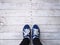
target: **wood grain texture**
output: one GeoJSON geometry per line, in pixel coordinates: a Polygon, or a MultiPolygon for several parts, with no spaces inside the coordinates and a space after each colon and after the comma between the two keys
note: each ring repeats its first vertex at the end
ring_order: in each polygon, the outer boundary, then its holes
{"type": "Polygon", "coordinates": [[[29,0],[17,0],[19,1],[15,0],[0,0],[0,45],[19,45],[23,39],[23,28],[25,24],[29,24],[32,29],[32,27],[35,23],[36,24],[39,26],[41,34],[40,32],[41,35],[40,36],[41,41],[43,45],[60,45],[60,0],[31,0],[33,1],[29,0]]]}

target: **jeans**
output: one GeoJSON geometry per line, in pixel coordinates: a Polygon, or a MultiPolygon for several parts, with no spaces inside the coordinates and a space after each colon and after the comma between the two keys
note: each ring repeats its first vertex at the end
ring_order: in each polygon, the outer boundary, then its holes
{"type": "MultiPolygon", "coordinates": [[[[20,45],[29,45],[30,43],[30,39],[27,38],[23,39],[23,40],[20,45]]],[[[42,44],[38,38],[34,38],[36,39],[33,39],[33,45],[42,45],[42,44]]]]}

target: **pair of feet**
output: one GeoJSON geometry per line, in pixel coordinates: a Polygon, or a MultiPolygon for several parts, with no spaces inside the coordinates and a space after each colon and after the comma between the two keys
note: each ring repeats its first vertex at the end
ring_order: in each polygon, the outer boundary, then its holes
{"type": "Polygon", "coordinates": [[[32,39],[39,38],[40,38],[40,30],[38,26],[39,25],[34,24],[36,25],[33,25],[32,30],[28,24],[24,26],[23,31],[23,37],[26,38],[31,39],[32,36],[32,39]]]}

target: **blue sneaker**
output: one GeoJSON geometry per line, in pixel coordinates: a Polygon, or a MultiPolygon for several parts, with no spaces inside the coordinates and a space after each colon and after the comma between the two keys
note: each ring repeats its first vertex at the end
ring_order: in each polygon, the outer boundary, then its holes
{"type": "Polygon", "coordinates": [[[23,37],[25,38],[29,38],[30,40],[31,36],[31,30],[29,25],[28,24],[24,26],[23,31],[23,37]]]}
{"type": "Polygon", "coordinates": [[[38,26],[39,25],[34,24],[36,25],[33,25],[32,32],[32,39],[36,38],[40,38],[40,30],[38,26]]]}

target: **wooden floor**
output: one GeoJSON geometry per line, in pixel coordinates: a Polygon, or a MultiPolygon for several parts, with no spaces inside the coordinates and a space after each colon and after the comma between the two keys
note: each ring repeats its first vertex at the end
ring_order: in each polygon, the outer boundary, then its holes
{"type": "Polygon", "coordinates": [[[22,31],[25,24],[29,24],[32,29],[32,27],[35,23],[36,24],[40,27],[41,35],[40,34],[41,38],[41,41],[43,45],[60,45],[60,0],[0,0],[0,45],[19,45],[21,42],[23,38],[23,36],[22,31]]]}

